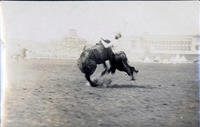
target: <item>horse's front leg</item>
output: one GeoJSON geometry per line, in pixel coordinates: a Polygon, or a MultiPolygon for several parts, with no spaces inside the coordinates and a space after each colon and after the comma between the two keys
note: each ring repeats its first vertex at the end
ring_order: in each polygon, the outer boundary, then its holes
{"type": "Polygon", "coordinates": [[[109,72],[113,73],[111,74],[115,73],[116,69],[114,62],[115,61],[109,60],[110,67],[107,71],[107,73],[111,73],[109,72]]]}
{"type": "Polygon", "coordinates": [[[107,72],[107,73],[111,73],[114,74],[116,70],[116,68],[114,67],[110,67],[107,72]]]}
{"type": "Polygon", "coordinates": [[[105,74],[107,71],[107,66],[105,62],[103,62],[103,65],[105,69],[101,74],[101,76],[105,75],[105,74]]]}

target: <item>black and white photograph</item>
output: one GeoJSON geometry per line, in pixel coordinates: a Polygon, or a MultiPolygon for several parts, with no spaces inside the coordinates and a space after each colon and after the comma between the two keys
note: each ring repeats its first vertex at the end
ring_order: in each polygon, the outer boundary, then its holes
{"type": "Polygon", "coordinates": [[[199,115],[199,72],[200,26],[200,5],[198,1],[3,1],[0,2],[1,56],[1,61],[3,73],[1,84],[1,126],[4,127],[198,127],[199,115]]]}

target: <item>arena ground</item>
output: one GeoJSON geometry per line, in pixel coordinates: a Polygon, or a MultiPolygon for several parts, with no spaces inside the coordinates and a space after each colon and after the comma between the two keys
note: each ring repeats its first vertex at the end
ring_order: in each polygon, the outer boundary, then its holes
{"type": "MultiPolygon", "coordinates": [[[[109,88],[103,87],[93,88],[88,86],[84,76],[77,67],[75,61],[71,60],[21,60],[14,63],[8,63],[8,83],[6,87],[6,101],[3,112],[4,114],[3,121],[4,127],[198,127],[198,91],[197,68],[197,64],[160,64],[130,63],[133,65],[140,71],[136,76],[136,81],[131,81],[130,78],[125,73],[117,71],[114,75],[104,76],[112,80],[111,86],[109,88]]],[[[102,71],[102,66],[99,66],[95,74],[96,75],[102,71]]]]}

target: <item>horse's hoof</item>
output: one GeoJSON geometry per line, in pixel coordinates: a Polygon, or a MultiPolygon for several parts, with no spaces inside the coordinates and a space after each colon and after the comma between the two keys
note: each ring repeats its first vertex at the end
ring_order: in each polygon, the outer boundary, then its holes
{"type": "Polygon", "coordinates": [[[97,79],[94,79],[96,80],[92,80],[94,81],[90,83],[90,86],[93,87],[97,87],[99,83],[97,79]]]}
{"type": "Polygon", "coordinates": [[[130,80],[134,81],[137,79],[133,78],[130,80]]]}
{"type": "Polygon", "coordinates": [[[112,76],[115,72],[111,72],[112,76]]]}
{"type": "Polygon", "coordinates": [[[134,72],[138,73],[140,71],[137,70],[134,72]]]}
{"type": "Polygon", "coordinates": [[[99,85],[97,84],[93,84],[95,83],[91,84],[90,83],[91,87],[97,87],[99,85]]]}
{"type": "Polygon", "coordinates": [[[102,76],[104,76],[106,72],[102,72],[101,75],[102,76]]]}

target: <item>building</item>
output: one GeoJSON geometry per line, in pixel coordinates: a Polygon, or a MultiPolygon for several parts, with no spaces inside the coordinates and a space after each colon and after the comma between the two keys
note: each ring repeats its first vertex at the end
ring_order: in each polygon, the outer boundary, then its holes
{"type": "Polygon", "coordinates": [[[199,48],[198,40],[199,36],[183,36],[165,35],[144,35],[136,39],[132,39],[131,42],[133,49],[140,50],[141,50],[141,53],[160,54],[197,54],[198,52],[198,46],[199,48]]]}
{"type": "Polygon", "coordinates": [[[78,58],[80,54],[83,49],[83,48],[87,41],[83,38],[78,35],[76,30],[72,29],[71,29],[66,36],[62,39],[54,42],[44,43],[39,43],[40,46],[37,45],[28,47],[28,53],[27,58],[45,58],[67,59],[76,59],[78,58]]]}

